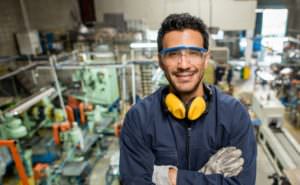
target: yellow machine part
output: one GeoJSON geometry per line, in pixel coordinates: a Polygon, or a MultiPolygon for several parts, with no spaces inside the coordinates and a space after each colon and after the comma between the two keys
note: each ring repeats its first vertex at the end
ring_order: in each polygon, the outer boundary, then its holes
{"type": "Polygon", "coordinates": [[[244,80],[248,80],[250,78],[251,74],[251,70],[250,66],[245,66],[243,69],[243,78],[244,80]]]}
{"type": "MultiPolygon", "coordinates": [[[[28,177],[28,181],[29,185],[36,185],[33,175],[32,177],[28,177]]],[[[18,185],[23,185],[23,183],[19,180],[17,184],[18,185]]]]}
{"type": "Polygon", "coordinates": [[[54,121],[56,122],[60,122],[64,121],[64,113],[62,109],[55,109],[54,112],[54,121]]]}

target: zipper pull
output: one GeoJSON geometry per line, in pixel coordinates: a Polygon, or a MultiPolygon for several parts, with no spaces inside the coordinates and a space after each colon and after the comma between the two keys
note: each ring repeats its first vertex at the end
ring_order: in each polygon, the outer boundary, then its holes
{"type": "Polygon", "coordinates": [[[188,127],[188,135],[190,138],[191,134],[191,127],[188,127]]]}

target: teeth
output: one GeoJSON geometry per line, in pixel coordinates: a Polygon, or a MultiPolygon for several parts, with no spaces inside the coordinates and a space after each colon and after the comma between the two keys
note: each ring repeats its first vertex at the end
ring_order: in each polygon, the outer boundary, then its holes
{"type": "Polygon", "coordinates": [[[191,76],[193,74],[179,74],[176,76],[182,77],[191,76]]]}

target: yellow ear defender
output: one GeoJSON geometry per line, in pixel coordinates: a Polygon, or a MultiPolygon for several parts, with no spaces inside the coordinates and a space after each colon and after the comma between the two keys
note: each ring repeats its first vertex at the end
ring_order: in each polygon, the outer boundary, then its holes
{"type": "Polygon", "coordinates": [[[206,103],[203,97],[196,97],[191,103],[188,109],[188,115],[187,115],[189,120],[195,120],[197,119],[205,112],[206,108],[206,103]]]}
{"type": "Polygon", "coordinates": [[[198,97],[194,98],[190,104],[186,109],[186,107],[182,101],[174,94],[173,93],[169,93],[165,98],[165,103],[168,110],[175,118],[179,119],[183,119],[187,117],[189,120],[193,120],[192,121],[197,119],[205,112],[206,108],[206,103],[203,97],[198,97]]]}
{"type": "Polygon", "coordinates": [[[179,98],[172,93],[169,93],[165,98],[165,103],[167,108],[172,114],[175,118],[180,119],[184,119],[186,115],[186,110],[184,105],[179,98]]]}

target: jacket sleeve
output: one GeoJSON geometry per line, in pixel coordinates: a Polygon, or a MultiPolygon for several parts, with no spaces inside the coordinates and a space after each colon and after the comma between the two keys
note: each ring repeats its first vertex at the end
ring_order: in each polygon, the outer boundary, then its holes
{"type": "Polygon", "coordinates": [[[152,177],[154,162],[154,157],[150,148],[144,140],[142,132],[141,121],[142,121],[141,117],[136,110],[131,109],[127,114],[124,121],[120,139],[120,177],[123,185],[152,185],[152,177]]]}
{"type": "Polygon", "coordinates": [[[256,175],[256,164],[257,148],[253,130],[249,116],[245,109],[242,105],[238,104],[237,109],[235,109],[234,114],[237,115],[232,122],[230,126],[229,141],[229,146],[235,146],[242,150],[242,156],[245,161],[242,172],[238,176],[232,177],[224,177],[223,175],[219,174],[205,175],[201,173],[193,171],[182,170],[178,170],[177,181],[177,185],[187,185],[185,184],[194,185],[229,185],[255,185],[256,175]]]}

